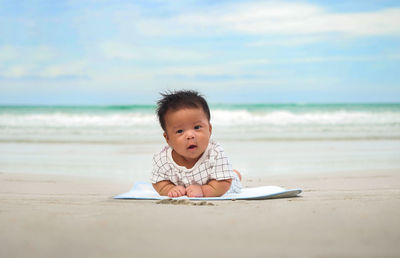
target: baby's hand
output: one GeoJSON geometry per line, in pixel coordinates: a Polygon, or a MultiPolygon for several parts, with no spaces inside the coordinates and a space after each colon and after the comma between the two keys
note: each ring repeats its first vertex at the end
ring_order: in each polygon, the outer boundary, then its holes
{"type": "Polygon", "coordinates": [[[186,190],[184,186],[174,186],[173,188],[169,190],[168,195],[168,197],[172,197],[171,198],[183,196],[186,194],[186,190]]]}
{"type": "Polygon", "coordinates": [[[189,185],[186,189],[186,195],[189,197],[203,197],[203,192],[201,186],[202,185],[189,185]]]}

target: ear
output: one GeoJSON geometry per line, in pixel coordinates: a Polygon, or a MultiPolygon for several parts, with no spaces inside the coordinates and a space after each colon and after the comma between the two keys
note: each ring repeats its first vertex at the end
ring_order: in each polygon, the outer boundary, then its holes
{"type": "Polygon", "coordinates": [[[164,131],[163,135],[167,143],[168,143],[169,139],[167,133],[164,131]]]}
{"type": "Polygon", "coordinates": [[[212,133],[212,126],[210,122],[209,124],[209,128],[210,136],[212,133]]]}

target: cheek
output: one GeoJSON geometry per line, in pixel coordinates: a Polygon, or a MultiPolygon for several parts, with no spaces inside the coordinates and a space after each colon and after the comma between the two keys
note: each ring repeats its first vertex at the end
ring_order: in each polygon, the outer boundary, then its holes
{"type": "Polygon", "coordinates": [[[174,144],[179,144],[180,142],[180,141],[179,137],[170,137],[169,140],[170,143],[176,145],[174,144]]]}

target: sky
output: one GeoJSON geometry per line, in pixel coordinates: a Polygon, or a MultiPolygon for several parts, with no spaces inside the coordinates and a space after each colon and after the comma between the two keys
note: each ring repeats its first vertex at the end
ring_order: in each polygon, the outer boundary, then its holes
{"type": "Polygon", "coordinates": [[[212,103],[355,103],[400,102],[400,1],[371,0],[305,1],[277,1],[201,0],[197,1],[119,0],[110,1],[96,0],[46,1],[0,0],[0,105],[116,105],[153,104],[159,97],[159,93],[168,90],[191,89],[198,90],[212,103]]]}

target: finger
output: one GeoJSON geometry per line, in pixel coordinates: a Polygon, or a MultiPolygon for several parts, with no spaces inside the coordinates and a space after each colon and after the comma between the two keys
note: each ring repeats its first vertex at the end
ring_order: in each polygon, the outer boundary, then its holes
{"type": "Polygon", "coordinates": [[[175,193],[176,193],[176,197],[179,197],[183,195],[181,193],[178,188],[175,193]]]}
{"type": "Polygon", "coordinates": [[[188,197],[196,197],[196,195],[194,191],[191,191],[189,195],[188,193],[188,197]]]}
{"type": "Polygon", "coordinates": [[[174,193],[175,193],[175,196],[173,197],[179,197],[180,195],[180,193],[178,189],[176,189],[174,193]]]}
{"type": "Polygon", "coordinates": [[[182,193],[185,194],[186,194],[187,189],[184,187],[182,187],[182,193]]]}
{"type": "Polygon", "coordinates": [[[174,197],[174,193],[175,193],[174,189],[171,189],[169,193],[168,194],[169,197],[173,198],[174,197]]]}
{"type": "Polygon", "coordinates": [[[178,197],[178,192],[177,194],[176,188],[173,193],[173,197],[178,197]]]}

